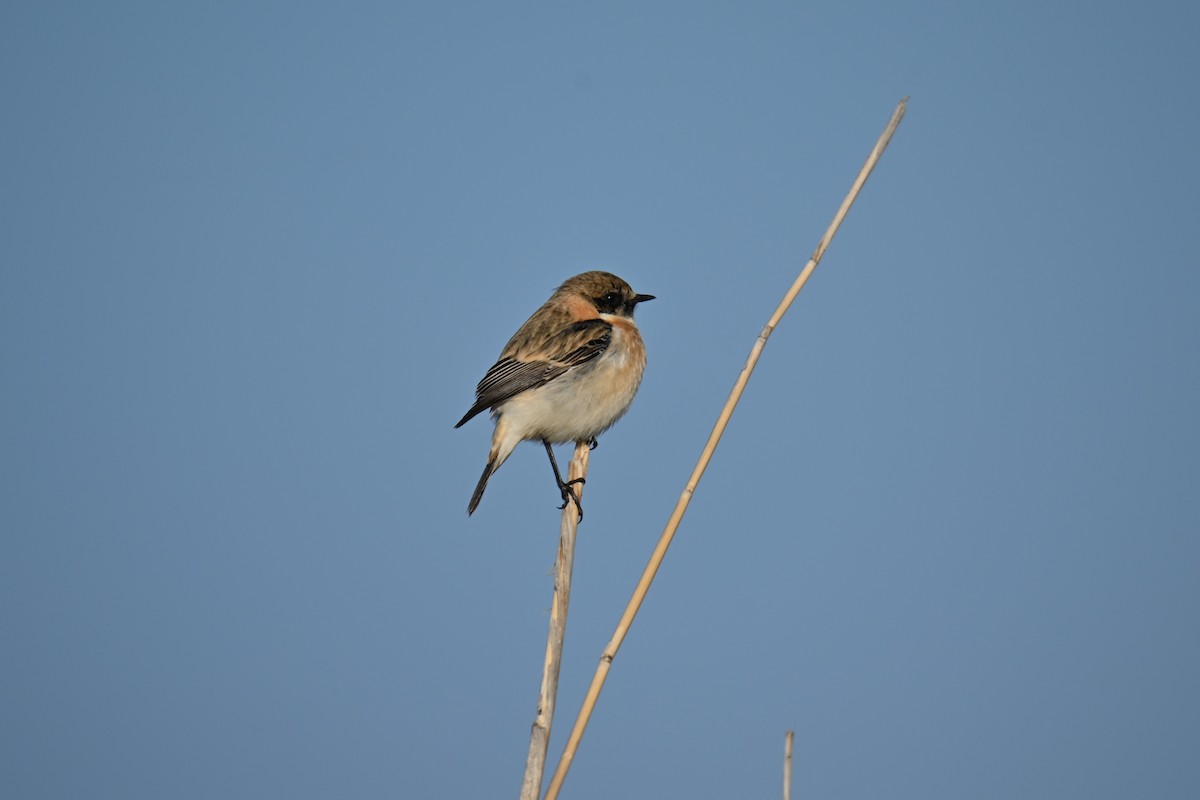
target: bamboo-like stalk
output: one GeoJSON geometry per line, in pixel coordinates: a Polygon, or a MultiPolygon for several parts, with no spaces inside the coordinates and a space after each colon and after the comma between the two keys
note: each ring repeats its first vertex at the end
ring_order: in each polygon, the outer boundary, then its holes
{"type": "Polygon", "coordinates": [[[784,760],[783,783],[782,800],[791,800],[791,789],[794,739],[794,731],[788,730],[785,735],[785,749],[784,760]]]}
{"type": "MultiPolygon", "coordinates": [[[[519,800],[538,800],[544,775],[546,757],[554,712],[570,596],[576,536],[580,510],[571,502],[567,502],[563,510],[560,525],[560,537],[555,567],[555,580],[544,666],[537,713],[532,726],[530,746],[519,800]]],[[[568,471],[567,481],[586,478],[590,453],[589,443],[579,442],[576,446],[568,471]]],[[[583,483],[572,484],[577,496],[582,499],[583,483]]]]}
{"type": "Polygon", "coordinates": [[[603,651],[595,673],[546,793],[545,800],[556,800],[570,767],[612,663],[654,579],[698,484],[708,465],[769,337],[823,256],[864,184],[882,155],[905,113],[908,98],[904,97],[899,103],[810,259],[787,292],[758,336],[693,470],[609,643],[603,651]]]}

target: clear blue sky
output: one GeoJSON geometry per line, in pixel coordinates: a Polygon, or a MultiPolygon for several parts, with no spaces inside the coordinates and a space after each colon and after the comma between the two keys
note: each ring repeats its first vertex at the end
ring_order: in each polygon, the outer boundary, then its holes
{"type": "Polygon", "coordinates": [[[784,730],[796,729],[796,796],[920,798],[1200,797],[1200,460],[1200,303],[1195,6],[1182,3],[608,3],[121,3],[8,3],[0,14],[0,354],[4,386],[0,431],[0,795],[13,798],[516,797],[535,706],[549,605],[558,502],[542,451],[525,444],[501,470],[473,519],[464,509],[487,452],[487,420],[451,430],[506,338],[565,276],[607,268],[658,299],[638,312],[651,363],[634,409],[593,454],[552,755],[556,758],[591,672],[756,334],[812,249],[899,97],[912,95],[907,120],[819,270],[775,335],[614,669],[565,790],[564,798],[778,797],[784,730]]]}

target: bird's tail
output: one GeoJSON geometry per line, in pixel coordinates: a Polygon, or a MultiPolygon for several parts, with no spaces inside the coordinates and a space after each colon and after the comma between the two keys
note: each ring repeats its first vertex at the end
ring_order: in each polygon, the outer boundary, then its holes
{"type": "Polygon", "coordinates": [[[468,505],[468,515],[472,514],[478,507],[490,478],[507,459],[521,439],[519,435],[515,433],[504,417],[500,416],[497,420],[487,463],[468,505]]]}
{"type": "Polygon", "coordinates": [[[468,505],[468,515],[473,514],[481,500],[487,485],[488,481],[498,465],[493,457],[488,460],[481,477],[472,495],[468,505]]]}

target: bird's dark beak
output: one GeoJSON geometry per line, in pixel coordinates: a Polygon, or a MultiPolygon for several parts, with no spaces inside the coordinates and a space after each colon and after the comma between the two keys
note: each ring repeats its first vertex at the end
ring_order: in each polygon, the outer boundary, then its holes
{"type": "Polygon", "coordinates": [[[646,294],[638,294],[633,298],[634,304],[636,304],[651,300],[656,299],[655,296],[646,294]]]}

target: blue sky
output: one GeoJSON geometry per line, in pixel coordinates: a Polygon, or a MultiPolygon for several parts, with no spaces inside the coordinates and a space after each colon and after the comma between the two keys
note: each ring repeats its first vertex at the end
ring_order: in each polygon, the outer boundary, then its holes
{"type": "Polygon", "coordinates": [[[487,451],[487,420],[452,430],[508,335],[571,273],[607,268],[658,299],[638,311],[651,362],[634,408],[593,454],[551,759],[556,758],[593,669],[755,336],[810,253],[899,97],[912,95],[908,118],[821,266],[775,334],[612,673],[564,791],[564,798],[776,797],[785,729],[796,729],[796,796],[929,798],[1192,797],[1200,793],[1200,635],[1198,198],[1196,8],[1183,4],[726,3],[10,4],[0,11],[0,356],[5,378],[0,433],[0,794],[44,798],[516,797],[540,680],[557,525],[556,496],[541,448],[524,444],[497,475],[474,518],[464,510],[487,451]]]}

